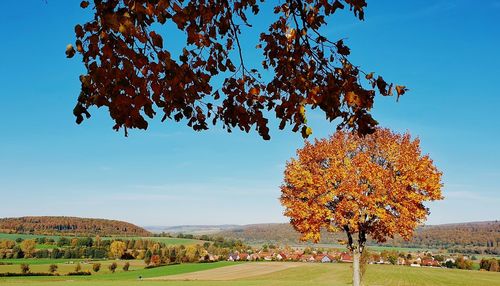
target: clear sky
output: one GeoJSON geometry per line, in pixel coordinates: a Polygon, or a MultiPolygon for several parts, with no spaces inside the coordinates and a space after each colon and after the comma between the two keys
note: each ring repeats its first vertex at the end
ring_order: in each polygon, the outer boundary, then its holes
{"type": "MultiPolygon", "coordinates": [[[[68,60],[64,54],[65,46],[74,40],[73,26],[92,16],[79,8],[79,1],[5,1],[0,24],[0,217],[32,215],[60,215],[120,219],[143,225],[157,225],[285,222],[278,199],[284,164],[304,143],[299,134],[272,129],[272,141],[264,141],[256,134],[235,133],[229,134],[218,128],[198,134],[187,127],[171,122],[159,123],[159,118],[152,121],[148,131],[135,131],[127,138],[111,129],[112,123],[105,109],[92,111],[92,118],[79,126],[75,124],[72,110],[79,91],[78,75],[84,71],[78,57],[68,60]]],[[[374,115],[381,125],[399,131],[408,131],[421,138],[423,151],[430,154],[444,174],[444,200],[430,204],[431,213],[428,224],[500,219],[500,125],[498,107],[500,103],[500,0],[472,1],[468,0],[388,1],[370,0],[365,22],[360,22],[344,13],[331,20],[326,32],[334,37],[345,37],[353,52],[352,61],[363,66],[364,70],[380,73],[388,80],[407,85],[412,90],[397,103],[394,98],[380,98],[376,101],[374,115]]],[[[318,112],[308,115],[316,137],[324,137],[334,132],[335,126],[324,121],[318,112]]],[[[244,36],[248,62],[261,62],[254,50],[257,38],[250,34],[244,36]]],[[[258,30],[270,18],[263,15],[253,20],[258,30]]]]}

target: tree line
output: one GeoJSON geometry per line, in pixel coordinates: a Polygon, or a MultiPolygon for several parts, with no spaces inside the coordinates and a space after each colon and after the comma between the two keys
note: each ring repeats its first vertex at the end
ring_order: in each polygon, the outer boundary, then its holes
{"type": "Polygon", "coordinates": [[[227,240],[221,237],[210,237],[205,235],[200,237],[179,234],[179,238],[190,237],[199,239],[204,241],[201,245],[193,246],[190,245],[170,246],[163,242],[150,239],[137,238],[127,239],[122,238],[110,239],[103,239],[99,236],[93,237],[61,237],[57,239],[42,237],[32,239],[0,240],[0,259],[39,258],[64,259],[78,259],[82,258],[95,259],[103,259],[107,258],[122,259],[144,259],[149,262],[153,261],[153,264],[166,263],[195,262],[209,253],[218,256],[222,259],[226,257],[232,250],[245,248],[245,245],[240,241],[231,239],[227,240]],[[43,245],[42,249],[37,249],[37,245],[43,245]],[[155,263],[158,258],[158,263],[155,263]]]}
{"type": "Polygon", "coordinates": [[[0,232],[6,233],[29,234],[52,235],[95,235],[108,236],[112,235],[131,236],[150,236],[151,233],[142,228],[130,223],[122,221],[102,219],[72,217],[54,216],[29,216],[31,217],[7,218],[0,218],[0,232]]]}

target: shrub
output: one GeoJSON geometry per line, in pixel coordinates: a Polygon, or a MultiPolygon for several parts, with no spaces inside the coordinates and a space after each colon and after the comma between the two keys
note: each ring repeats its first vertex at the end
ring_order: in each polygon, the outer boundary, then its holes
{"type": "Polygon", "coordinates": [[[26,274],[30,272],[30,268],[28,264],[23,263],[21,264],[20,265],[20,266],[22,274],[26,274]]]}
{"type": "Polygon", "coordinates": [[[133,254],[128,253],[124,253],[120,258],[120,259],[125,260],[131,260],[136,258],[132,255],[133,254]]]}
{"type": "Polygon", "coordinates": [[[490,264],[490,266],[489,271],[496,272],[498,272],[500,267],[499,268],[499,264],[497,260],[495,259],[491,259],[490,264]]]}
{"type": "Polygon", "coordinates": [[[90,271],[79,271],[77,272],[70,272],[66,275],[71,276],[80,276],[91,275],[90,271]]]}
{"type": "Polygon", "coordinates": [[[101,268],[101,264],[99,263],[94,263],[92,266],[94,272],[98,272],[100,269],[101,268]]]}
{"type": "Polygon", "coordinates": [[[128,262],[126,262],[123,267],[124,272],[125,271],[128,271],[130,266],[130,263],[128,262]]]}
{"type": "Polygon", "coordinates": [[[450,260],[446,261],[444,265],[446,266],[444,267],[451,268],[455,268],[456,266],[456,264],[450,260]]]}
{"type": "Polygon", "coordinates": [[[464,269],[471,270],[473,265],[471,260],[466,258],[462,256],[460,257],[458,257],[455,262],[456,267],[460,269],[464,269]]]}
{"type": "Polygon", "coordinates": [[[55,264],[51,264],[49,267],[49,272],[52,273],[56,272],[58,268],[59,267],[55,264]]]}
{"type": "Polygon", "coordinates": [[[58,274],[48,273],[31,273],[33,272],[27,273],[15,273],[8,272],[4,273],[0,273],[0,277],[19,277],[24,276],[22,277],[31,276],[58,276],[58,274]]]}
{"type": "Polygon", "coordinates": [[[111,263],[108,267],[109,270],[113,273],[114,273],[117,267],[117,266],[116,262],[112,262],[114,263],[111,263]]]}
{"type": "Polygon", "coordinates": [[[150,263],[154,265],[159,265],[161,261],[161,260],[159,255],[155,255],[151,256],[151,258],[150,263]]]}

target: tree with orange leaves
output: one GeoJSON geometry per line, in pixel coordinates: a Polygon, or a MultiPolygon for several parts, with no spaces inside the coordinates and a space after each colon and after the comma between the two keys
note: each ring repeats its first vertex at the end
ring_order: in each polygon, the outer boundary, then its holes
{"type": "Polygon", "coordinates": [[[319,241],[321,228],[331,232],[344,231],[347,235],[346,243],[349,250],[353,252],[353,285],[360,285],[359,261],[364,249],[368,236],[380,242],[398,235],[408,240],[417,226],[424,221],[429,212],[423,202],[442,199],[441,192],[442,185],[441,180],[442,173],[436,168],[428,155],[421,155],[419,139],[411,139],[409,134],[396,134],[387,129],[377,129],[375,133],[361,137],[356,134],[340,131],[327,139],[317,140],[313,143],[306,142],[304,147],[297,151],[298,158],[290,160],[286,166],[284,182],[281,188],[281,203],[286,208],[285,215],[289,217],[293,227],[302,234],[301,240],[319,241]]]}

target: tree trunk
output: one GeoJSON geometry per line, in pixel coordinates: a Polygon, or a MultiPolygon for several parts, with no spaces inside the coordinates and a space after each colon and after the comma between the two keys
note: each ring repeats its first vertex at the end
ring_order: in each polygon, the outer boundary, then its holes
{"type": "Polygon", "coordinates": [[[353,250],[353,286],[359,286],[361,285],[360,266],[360,253],[358,249],[354,249],[356,250],[353,250]]]}

